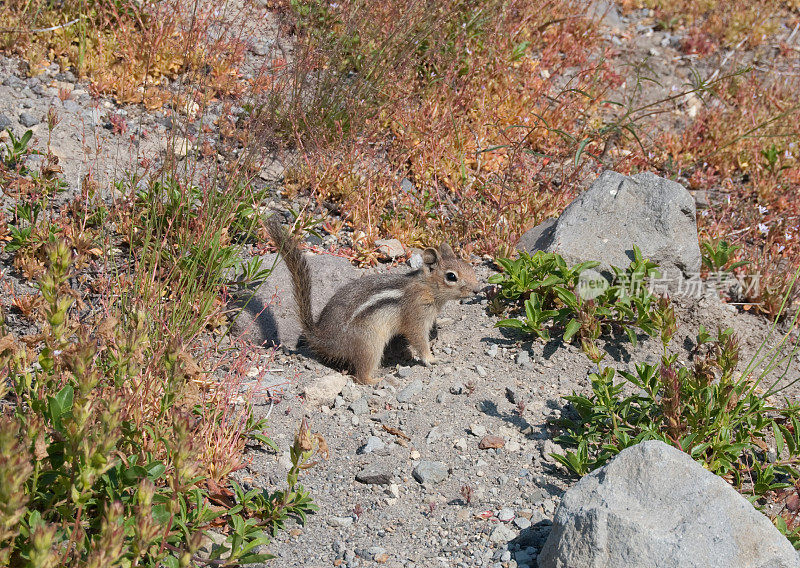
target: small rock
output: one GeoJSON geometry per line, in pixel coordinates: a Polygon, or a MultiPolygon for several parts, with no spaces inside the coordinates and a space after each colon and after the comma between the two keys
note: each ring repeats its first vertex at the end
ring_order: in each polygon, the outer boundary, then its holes
{"type": "Polygon", "coordinates": [[[447,395],[443,392],[439,392],[436,397],[436,402],[440,404],[444,403],[447,399],[447,395]]]}
{"type": "Polygon", "coordinates": [[[505,543],[510,541],[516,537],[516,532],[510,528],[505,524],[500,524],[493,530],[489,538],[491,542],[496,543],[505,543]]]}
{"type": "Polygon", "coordinates": [[[357,400],[362,397],[362,393],[355,385],[351,384],[347,384],[341,391],[341,395],[346,402],[351,403],[357,400]]]}
{"type": "Polygon", "coordinates": [[[432,428],[429,432],[426,437],[426,442],[429,444],[433,443],[437,441],[442,437],[442,433],[440,428],[437,426],[432,428]]]}
{"type": "Polygon", "coordinates": [[[480,378],[486,378],[488,374],[487,370],[483,367],[480,365],[476,365],[475,368],[476,372],[480,378]]]}
{"type": "Polygon", "coordinates": [[[500,557],[500,561],[503,562],[509,562],[511,559],[511,555],[510,551],[506,550],[504,551],[503,551],[500,557]]]}
{"type": "Polygon", "coordinates": [[[354,401],[349,405],[349,409],[352,411],[355,416],[360,416],[369,413],[369,406],[365,396],[354,401]]]}
{"type": "Polygon", "coordinates": [[[403,403],[410,402],[413,397],[422,392],[423,388],[423,384],[421,380],[417,379],[411,383],[397,393],[396,398],[399,403],[403,403]]]}
{"type": "Polygon", "coordinates": [[[334,403],[336,398],[347,383],[347,377],[339,373],[332,373],[321,378],[309,385],[304,390],[305,401],[311,406],[326,406],[330,407],[334,403]]]}
{"type": "Polygon", "coordinates": [[[22,88],[26,85],[20,78],[13,75],[10,75],[3,80],[3,86],[15,88],[22,88]]]}
{"type": "Polygon", "coordinates": [[[368,454],[374,452],[378,452],[386,448],[386,444],[379,438],[375,436],[369,436],[366,443],[358,449],[356,453],[360,455],[368,454]]]}
{"type": "Polygon", "coordinates": [[[356,481],[366,484],[370,484],[385,485],[389,484],[394,474],[393,470],[390,470],[387,465],[379,464],[370,464],[363,468],[355,477],[356,481]]]}
{"type": "Polygon", "coordinates": [[[516,452],[520,450],[521,448],[521,444],[515,440],[511,439],[507,442],[506,446],[506,450],[509,452],[516,452]]]}
{"type": "Polygon", "coordinates": [[[468,445],[465,439],[463,438],[459,438],[454,444],[455,448],[461,451],[466,451],[468,447],[468,445]]]}
{"type": "Polygon", "coordinates": [[[513,510],[509,508],[504,508],[497,511],[496,517],[499,521],[504,522],[509,522],[515,518],[515,514],[513,510]]]}
{"type": "Polygon", "coordinates": [[[516,357],[516,363],[521,366],[526,367],[530,366],[531,364],[530,356],[528,352],[523,350],[518,353],[516,357]]]}
{"type": "Polygon", "coordinates": [[[384,493],[395,499],[399,497],[399,487],[398,485],[394,483],[390,483],[386,489],[385,488],[384,493]]]}
{"type": "Polygon", "coordinates": [[[472,423],[474,424],[470,424],[469,429],[471,434],[476,437],[481,437],[485,436],[487,432],[486,428],[482,425],[477,423],[472,423]]]}
{"type": "Polygon", "coordinates": [[[532,525],[531,520],[523,517],[514,517],[514,523],[519,529],[523,530],[528,529],[532,525]]]}
{"type": "Polygon", "coordinates": [[[401,378],[406,378],[412,375],[413,371],[413,369],[409,366],[400,366],[397,371],[398,376],[401,378]]]}
{"type": "Polygon", "coordinates": [[[12,125],[12,121],[7,117],[1,113],[0,114],[0,130],[4,130],[12,125]]]}
{"type": "Polygon", "coordinates": [[[393,260],[405,254],[405,250],[401,242],[396,239],[382,239],[376,240],[375,244],[380,254],[385,258],[393,260]]]}
{"type": "Polygon", "coordinates": [[[413,477],[420,483],[425,484],[434,484],[439,483],[445,480],[449,473],[449,469],[447,465],[442,462],[425,460],[420,462],[414,469],[412,473],[413,477]]]}
{"type": "Polygon", "coordinates": [[[19,116],[19,120],[22,125],[29,128],[34,126],[40,123],[42,121],[38,118],[37,118],[32,114],[28,112],[22,112],[19,116]]]}
{"type": "Polygon", "coordinates": [[[501,448],[505,446],[505,441],[502,437],[494,435],[485,435],[481,440],[478,445],[479,449],[494,449],[501,448]]]}
{"type": "Polygon", "coordinates": [[[327,524],[332,527],[347,527],[352,525],[354,521],[353,517],[342,517],[335,516],[327,518],[327,524]]]}
{"type": "Polygon", "coordinates": [[[450,386],[449,391],[451,394],[456,395],[460,395],[464,393],[466,389],[464,385],[462,384],[458,384],[450,386]]]}
{"type": "Polygon", "coordinates": [[[491,344],[487,349],[486,347],[485,354],[488,356],[492,358],[496,357],[498,353],[498,345],[496,344],[491,344]]]}
{"type": "Polygon", "coordinates": [[[514,404],[518,404],[522,401],[522,397],[517,389],[510,387],[506,387],[505,391],[506,399],[510,402],[514,404]]]}

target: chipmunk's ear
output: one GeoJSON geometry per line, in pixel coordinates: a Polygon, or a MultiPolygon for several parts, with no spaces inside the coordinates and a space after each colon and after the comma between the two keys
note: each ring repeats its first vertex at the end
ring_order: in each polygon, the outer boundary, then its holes
{"type": "Polygon", "coordinates": [[[427,248],[423,251],[422,256],[425,268],[430,271],[433,267],[441,262],[441,255],[438,249],[432,248],[427,248]]]}
{"type": "Polygon", "coordinates": [[[446,242],[442,242],[439,247],[439,251],[442,259],[449,260],[453,260],[457,258],[452,249],[446,242]]]}

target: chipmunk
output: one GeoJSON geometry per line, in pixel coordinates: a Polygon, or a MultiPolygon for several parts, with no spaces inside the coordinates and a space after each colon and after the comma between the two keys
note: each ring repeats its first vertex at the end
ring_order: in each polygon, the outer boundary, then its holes
{"type": "Polygon", "coordinates": [[[436,362],[429,345],[429,334],[437,316],[447,301],[470,297],[478,293],[480,289],[473,267],[456,256],[448,244],[443,243],[437,248],[428,248],[423,251],[423,268],[402,274],[386,274],[366,276],[347,284],[336,291],[315,321],[311,305],[312,276],[306,260],[298,247],[298,243],[278,221],[272,219],[268,225],[270,236],[275,242],[290,272],[298,315],[305,337],[313,351],[325,359],[350,365],[355,374],[355,380],[362,384],[375,384],[381,380],[373,376],[380,364],[386,344],[395,336],[401,335],[406,337],[424,365],[428,366],[436,362]]]}

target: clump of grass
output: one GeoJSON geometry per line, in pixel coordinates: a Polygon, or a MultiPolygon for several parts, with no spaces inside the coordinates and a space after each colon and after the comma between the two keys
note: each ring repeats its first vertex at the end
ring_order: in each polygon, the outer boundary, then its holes
{"type": "MultiPolygon", "coordinates": [[[[220,419],[204,410],[199,414],[186,407],[181,396],[193,371],[176,345],[153,342],[143,311],[104,321],[94,327],[76,318],[74,294],[69,286],[73,256],[65,241],[55,240],[45,245],[46,267],[39,283],[45,321],[40,337],[23,339],[36,350],[30,351],[0,323],[0,400],[4,401],[0,423],[0,474],[3,496],[0,512],[0,563],[14,565],[29,562],[42,566],[147,566],[184,564],[201,554],[202,532],[213,521],[227,523],[231,529],[226,545],[205,556],[213,560],[225,552],[231,561],[246,563],[264,560],[270,556],[255,552],[255,547],[269,541],[252,517],[266,516],[268,526],[280,525],[287,514],[302,516],[313,507],[296,478],[297,469],[310,459],[315,450],[307,429],[291,454],[296,466],[288,487],[275,502],[252,491],[235,508],[211,508],[206,464],[198,462],[198,435],[204,422],[220,419]]],[[[250,430],[260,430],[264,425],[246,421],[240,427],[246,436],[250,430]]]]}
{"type": "Polygon", "coordinates": [[[0,36],[0,48],[18,55],[27,61],[33,74],[50,62],[57,62],[63,68],[73,68],[80,76],[89,78],[96,93],[113,94],[119,103],[141,103],[152,109],[171,102],[181,109],[186,103],[163,82],[186,72],[202,71],[206,79],[208,94],[228,94],[240,92],[241,86],[236,79],[237,67],[243,56],[244,44],[230,34],[223,34],[221,39],[213,40],[208,32],[217,12],[222,8],[221,3],[147,2],[124,0],[113,2],[67,0],[58,6],[42,0],[24,1],[13,0],[0,6],[0,18],[5,24],[0,36]]]}
{"type": "Polygon", "coordinates": [[[579,16],[568,2],[511,1],[476,5],[455,1],[442,4],[387,2],[378,7],[354,0],[333,5],[311,1],[292,3],[288,11],[306,55],[297,59],[290,106],[265,113],[272,117],[283,117],[303,155],[287,176],[287,192],[310,191],[318,200],[338,205],[349,221],[371,239],[388,232],[403,237],[411,244],[445,236],[470,248],[490,250],[506,247],[530,225],[558,209],[566,199],[564,187],[577,178],[573,162],[567,161],[599,110],[590,106],[598,94],[619,82],[599,54],[591,55],[599,40],[589,22],[579,16]],[[578,90],[597,95],[593,100],[577,94],[578,90]]]}

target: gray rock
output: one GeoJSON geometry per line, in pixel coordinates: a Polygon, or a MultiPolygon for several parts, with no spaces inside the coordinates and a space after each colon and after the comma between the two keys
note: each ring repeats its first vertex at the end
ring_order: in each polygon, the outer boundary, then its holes
{"type": "Polygon", "coordinates": [[[11,120],[7,117],[1,113],[0,114],[0,131],[2,131],[9,127],[13,124],[11,120]]]}
{"type": "Polygon", "coordinates": [[[386,448],[386,444],[379,438],[375,436],[369,436],[366,443],[357,450],[357,454],[361,455],[370,453],[377,452],[386,448]]]}
{"type": "Polygon", "coordinates": [[[530,528],[532,524],[530,519],[523,517],[516,517],[513,522],[519,529],[524,530],[530,528]]]}
{"type": "Polygon", "coordinates": [[[311,406],[329,406],[333,405],[337,397],[347,383],[347,377],[339,373],[332,373],[315,381],[304,388],[304,396],[307,403],[311,406]]]}
{"type": "Polygon", "coordinates": [[[641,568],[656,566],[663,568],[710,568],[714,567],[761,568],[796,568],[800,566],[794,549],[765,516],[755,510],[751,504],[722,479],[705,469],[686,454],[660,441],[647,441],[624,450],[605,466],[585,476],[563,496],[552,530],[538,558],[539,568],[571,567],[641,568]]]}
{"type": "Polygon", "coordinates": [[[423,388],[423,384],[420,379],[416,379],[396,394],[396,398],[399,403],[403,403],[410,402],[414,396],[422,392],[423,388]]]}
{"type": "Polygon", "coordinates": [[[409,366],[399,366],[397,373],[400,378],[406,378],[412,375],[413,373],[413,369],[409,366]]]}
{"type": "Polygon", "coordinates": [[[364,396],[352,402],[349,406],[349,408],[353,413],[354,415],[359,416],[369,413],[369,407],[368,402],[364,396]]]}
{"type": "MultiPolygon", "coordinates": [[[[235,320],[231,330],[237,334],[242,334],[245,338],[258,344],[295,346],[301,333],[301,328],[296,316],[290,276],[284,262],[280,261],[275,267],[270,276],[251,298],[249,294],[241,296],[234,301],[234,307],[245,308],[235,320]]],[[[306,255],[314,280],[312,292],[312,302],[316,315],[338,288],[357,277],[359,273],[346,259],[329,255],[306,255]]],[[[262,256],[262,266],[271,267],[275,262],[275,254],[262,256]]]]}
{"type": "Polygon", "coordinates": [[[34,115],[28,112],[22,112],[19,116],[19,120],[22,125],[29,128],[35,126],[41,122],[40,118],[38,118],[34,115]]]}
{"type": "Polygon", "coordinates": [[[2,83],[4,86],[21,89],[25,86],[25,82],[21,79],[13,75],[10,75],[4,79],[2,83]]]}
{"type": "Polygon", "coordinates": [[[393,260],[405,254],[405,250],[401,242],[396,239],[380,239],[375,241],[375,244],[379,253],[385,257],[393,260]]]}
{"type": "Polygon", "coordinates": [[[695,202],[688,191],[679,184],[647,172],[628,177],[612,171],[606,171],[581,195],[570,204],[556,221],[550,220],[526,233],[516,247],[529,253],[538,250],[560,253],[571,264],[592,260],[601,261],[600,271],[610,273],[610,265],[626,268],[633,257],[633,243],[640,248],[644,256],[658,263],[663,277],[674,279],[700,271],[701,258],[697,235],[695,202]]]}
{"type": "Polygon", "coordinates": [[[515,515],[514,510],[509,508],[503,508],[498,511],[496,515],[497,519],[502,522],[508,522],[514,519],[515,515]]]}
{"type": "Polygon", "coordinates": [[[449,469],[447,465],[442,462],[423,460],[415,467],[412,473],[413,477],[420,483],[425,484],[433,484],[440,483],[448,477],[449,473],[449,469]]]}
{"type": "Polygon", "coordinates": [[[386,485],[390,483],[394,473],[387,465],[379,463],[373,463],[363,468],[355,477],[356,481],[366,484],[371,484],[386,485]]]}
{"type": "Polygon", "coordinates": [[[328,525],[332,527],[347,527],[353,524],[354,520],[353,517],[344,517],[334,516],[328,518],[327,521],[328,525]]]}
{"type": "Polygon", "coordinates": [[[505,524],[499,524],[492,532],[489,538],[491,542],[496,543],[505,543],[515,538],[516,536],[516,532],[505,524]]]}

